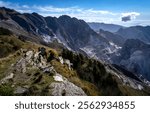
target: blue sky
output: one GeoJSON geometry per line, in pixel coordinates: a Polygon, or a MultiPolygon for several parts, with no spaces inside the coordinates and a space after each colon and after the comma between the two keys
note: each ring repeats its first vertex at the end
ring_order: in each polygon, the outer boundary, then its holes
{"type": "Polygon", "coordinates": [[[10,8],[14,9],[22,13],[29,13],[36,12],[44,16],[54,16],[58,17],[61,15],[68,15],[72,17],[77,17],[77,18],[85,20],[87,22],[98,22],[111,23],[118,24],[126,26],[143,25],[150,25],[150,0],[0,0],[0,7],[4,6],[10,8]]]}

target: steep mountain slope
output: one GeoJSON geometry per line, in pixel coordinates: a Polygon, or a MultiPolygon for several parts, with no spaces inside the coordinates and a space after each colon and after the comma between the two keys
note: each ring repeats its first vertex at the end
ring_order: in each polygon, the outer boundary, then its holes
{"type": "Polygon", "coordinates": [[[138,74],[138,75],[147,79],[148,80],[150,80],[150,68],[149,70],[150,64],[150,57],[149,59],[150,53],[150,45],[146,44],[143,42],[137,39],[128,39],[123,46],[119,53],[120,55],[121,56],[114,57],[113,62],[115,63],[123,66],[134,73],[138,74]]]}
{"type": "Polygon", "coordinates": [[[117,45],[118,46],[122,47],[123,43],[124,45],[125,39],[124,38],[117,34],[106,31],[105,31],[101,29],[98,31],[98,35],[99,34],[105,38],[109,41],[117,45]]]}
{"type": "MultiPolygon", "coordinates": [[[[67,50],[61,50],[57,51],[53,49],[31,42],[25,41],[23,43],[20,39],[21,43],[21,49],[17,50],[12,54],[11,52],[7,56],[0,59],[0,95],[56,95],[54,96],[60,95],[64,96],[71,95],[149,95],[149,88],[142,82],[140,82],[135,79],[128,77],[120,71],[117,70],[113,67],[111,65],[105,64],[96,60],[90,59],[86,57],[81,54],[77,54],[67,50]]],[[[16,35],[12,40],[19,40],[16,35]]],[[[5,42],[9,43],[9,40],[5,40],[5,42]]],[[[8,34],[4,37],[10,37],[8,34]]],[[[2,37],[5,35],[0,35],[2,37]]]]}
{"type": "Polygon", "coordinates": [[[109,58],[109,54],[117,50],[115,49],[118,49],[105,38],[103,36],[99,35],[89,27],[87,23],[82,20],[79,20],[75,18],[71,18],[71,17],[65,15],[58,18],[52,17],[45,17],[45,18],[35,13],[29,14],[22,14],[10,9],[5,8],[1,8],[1,14],[2,14],[0,22],[0,26],[4,28],[6,28],[10,30],[18,35],[21,35],[27,39],[35,42],[47,45],[50,45],[51,42],[57,42],[70,50],[81,52],[85,53],[92,57],[97,58],[95,59],[99,58],[103,60],[108,60],[109,58]],[[6,19],[3,17],[7,17],[6,19]]]}
{"type": "Polygon", "coordinates": [[[144,26],[134,26],[132,27],[126,28],[122,28],[117,31],[117,35],[118,34],[125,38],[126,39],[138,39],[145,42],[146,43],[150,43],[150,26],[142,27],[144,26]]]}
{"type": "Polygon", "coordinates": [[[58,18],[47,17],[46,20],[48,24],[48,27],[51,28],[59,39],[62,40],[61,38],[63,38],[63,39],[66,43],[67,44],[75,50],[80,48],[81,47],[85,46],[90,40],[90,37],[93,37],[93,40],[99,40],[103,42],[107,41],[102,37],[96,34],[84,21],[76,19],[77,18],[72,18],[68,16],[64,15],[65,16],[61,16],[57,19],[58,18]]]}
{"type": "Polygon", "coordinates": [[[121,28],[123,28],[123,26],[112,24],[99,23],[91,22],[92,23],[89,22],[88,24],[93,30],[97,32],[101,29],[105,31],[108,31],[113,33],[116,32],[121,28]]]}

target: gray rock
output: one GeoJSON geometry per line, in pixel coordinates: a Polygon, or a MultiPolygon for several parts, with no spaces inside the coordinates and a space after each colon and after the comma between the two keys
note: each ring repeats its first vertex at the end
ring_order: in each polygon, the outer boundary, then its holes
{"type": "Polygon", "coordinates": [[[65,59],[64,60],[64,64],[66,64],[69,68],[70,70],[72,65],[74,65],[69,61],[71,60],[65,59]]]}
{"type": "Polygon", "coordinates": [[[64,77],[61,75],[57,73],[55,77],[54,75],[54,80],[58,82],[54,82],[50,84],[49,88],[51,89],[52,93],[52,95],[57,96],[86,96],[85,92],[79,87],[74,84],[70,82],[64,77]]]}
{"type": "Polygon", "coordinates": [[[28,89],[26,88],[24,88],[20,86],[18,86],[14,92],[14,94],[22,94],[28,91],[28,89]]]}
{"type": "Polygon", "coordinates": [[[50,72],[56,73],[56,72],[53,66],[49,66],[44,68],[41,70],[45,73],[52,73],[50,72]]]}
{"type": "Polygon", "coordinates": [[[64,64],[64,61],[62,57],[60,57],[58,58],[61,64],[64,64]]]}
{"type": "Polygon", "coordinates": [[[27,51],[25,56],[27,61],[31,60],[31,58],[32,58],[34,53],[32,52],[34,51],[27,51]]]}

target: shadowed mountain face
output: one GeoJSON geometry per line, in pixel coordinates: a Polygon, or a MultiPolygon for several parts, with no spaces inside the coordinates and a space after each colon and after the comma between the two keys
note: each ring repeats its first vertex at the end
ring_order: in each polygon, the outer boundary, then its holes
{"type": "Polygon", "coordinates": [[[117,31],[117,35],[118,34],[126,39],[138,39],[145,42],[146,43],[150,43],[150,26],[143,27],[141,26],[133,26],[135,27],[123,28],[122,28],[117,31]]]}
{"type": "Polygon", "coordinates": [[[74,49],[78,49],[78,48],[86,45],[90,40],[90,36],[92,36],[94,40],[95,37],[95,41],[97,39],[101,41],[105,41],[105,39],[94,32],[87,24],[87,23],[82,20],[77,20],[79,19],[69,17],[69,16],[64,15],[64,16],[59,17],[58,19],[56,18],[50,17],[46,17],[46,22],[48,23],[48,27],[52,29],[57,36],[57,37],[61,39],[62,38],[64,39],[69,46],[73,46],[74,49]]]}
{"type": "MultiPolygon", "coordinates": [[[[10,24],[10,22],[16,26],[22,28],[22,32],[26,32],[36,36],[38,36],[45,39],[44,41],[49,42],[53,39],[57,37],[59,40],[67,45],[71,46],[72,49],[74,49],[78,47],[79,46],[83,46],[89,42],[91,36],[92,37],[96,39],[97,38],[101,41],[106,41],[105,39],[97,34],[89,27],[87,23],[82,20],[79,20],[75,18],[70,18],[69,16],[65,16],[65,15],[58,18],[52,17],[47,17],[45,18],[40,15],[36,14],[38,13],[26,14],[21,14],[13,10],[5,8],[1,8],[0,11],[0,15],[1,22],[4,21],[2,27],[9,27],[6,25],[10,24]]],[[[11,29],[9,30],[13,30],[15,29],[11,29]]],[[[18,34],[20,33],[18,32],[17,32],[18,34]]]]}
{"type": "Polygon", "coordinates": [[[122,48],[119,52],[120,56],[116,56],[113,58],[113,62],[120,65],[125,67],[126,68],[130,71],[139,75],[140,77],[141,75],[145,78],[149,80],[150,80],[150,57],[149,59],[150,53],[150,45],[146,44],[143,42],[137,39],[128,39],[125,43],[122,48]]]}
{"type": "Polygon", "coordinates": [[[71,17],[65,15],[58,18],[52,17],[44,17],[36,13],[28,14],[27,13],[23,14],[22,14],[10,9],[8,9],[8,14],[6,8],[1,8],[1,13],[3,17],[1,17],[0,26],[8,29],[19,35],[24,35],[25,37],[29,37],[28,40],[30,40],[44,44],[48,44],[54,41],[56,41],[61,44],[65,47],[71,50],[76,51],[80,51],[86,53],[90,56],[96,58],[100,58],[104,60],[108,59],[110,53],[111,53],[117,49],[114,45],[112,45],[108,39],[100,34],[98,34],[90,28],[86,22],[82,20],[79,20],[75,18],[71,18],[71,17]],[[4,19],[4,17],[7,17],[7,19],[4,19]]]}
{"type": "Polygon", "coordinates": [[[124,43],[126,39],[115,33],[110,33],[112,32],[105,31],[101,29],[98,31],[98,34],[102,36],[108,40],[121,47],[122,47],[122,46],[124,43]]]}

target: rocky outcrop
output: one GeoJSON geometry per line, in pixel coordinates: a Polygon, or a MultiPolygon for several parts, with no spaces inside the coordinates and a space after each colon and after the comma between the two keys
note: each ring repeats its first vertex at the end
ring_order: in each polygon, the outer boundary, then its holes
{"type": "Polygon", "coordinates": [[[66,78],[61,75],[57,73],[54,77],[54,80],[58,82],[54,82],[50,84],[49,88],[52,89],[52,95],[59,96],[86,96],[85,92],[79,87],[68,81],[66,78]]]}
{"type": "MultiPolygon", "coordinates": [[[[73,96],[86,95],[84,91],[79,87],[72,83],[68,81],[68,79],[57,73],[55,69],[51,64],[52,63],[47,62],[46,56],[43,56],[42,52],[41,54],[41,50],[37,51],[29,50],[23,53],[23,57],[16,62],[16,64],[14,64],[9,75],[8,75],[0,81],[1,83],[0,85],[4,84],[8,84],[9,82],[12,84],[11,87],[14,88],[14,95],[32,95],[32,93],[37,92],[33,90],[36,90],[31,88],[34,87],[31,85],[35,85],[41,82],[46,85],[46,89],[49,90],[45,95],[62,96],[73,96]],[[49,79],[53,81],[45,83],[44,81],[48,81],[49,79]],[[44,79],[44,77],[45,76],[48,78],[44,79]],[[29,72],[32,71],[34,72],[29,72]],[[19,83],[20,82],[22,83],[19,83]]],[[[68,66],[68,69],[71,69],[71,64],[69,60],[65,59],[65,60],[61,57],[62,58],[60,61],[61,63],[62,59],[64,61],[64,65],[68,66]]],[[[38,87],[42,87],[39,89],[35,89],[39,91],[38,92],[38,93],[45,89],[45,87],[40,86],[38,87]]],[[[26,50],[21,50],[21,52],[25,51],[26,50]]]]}

